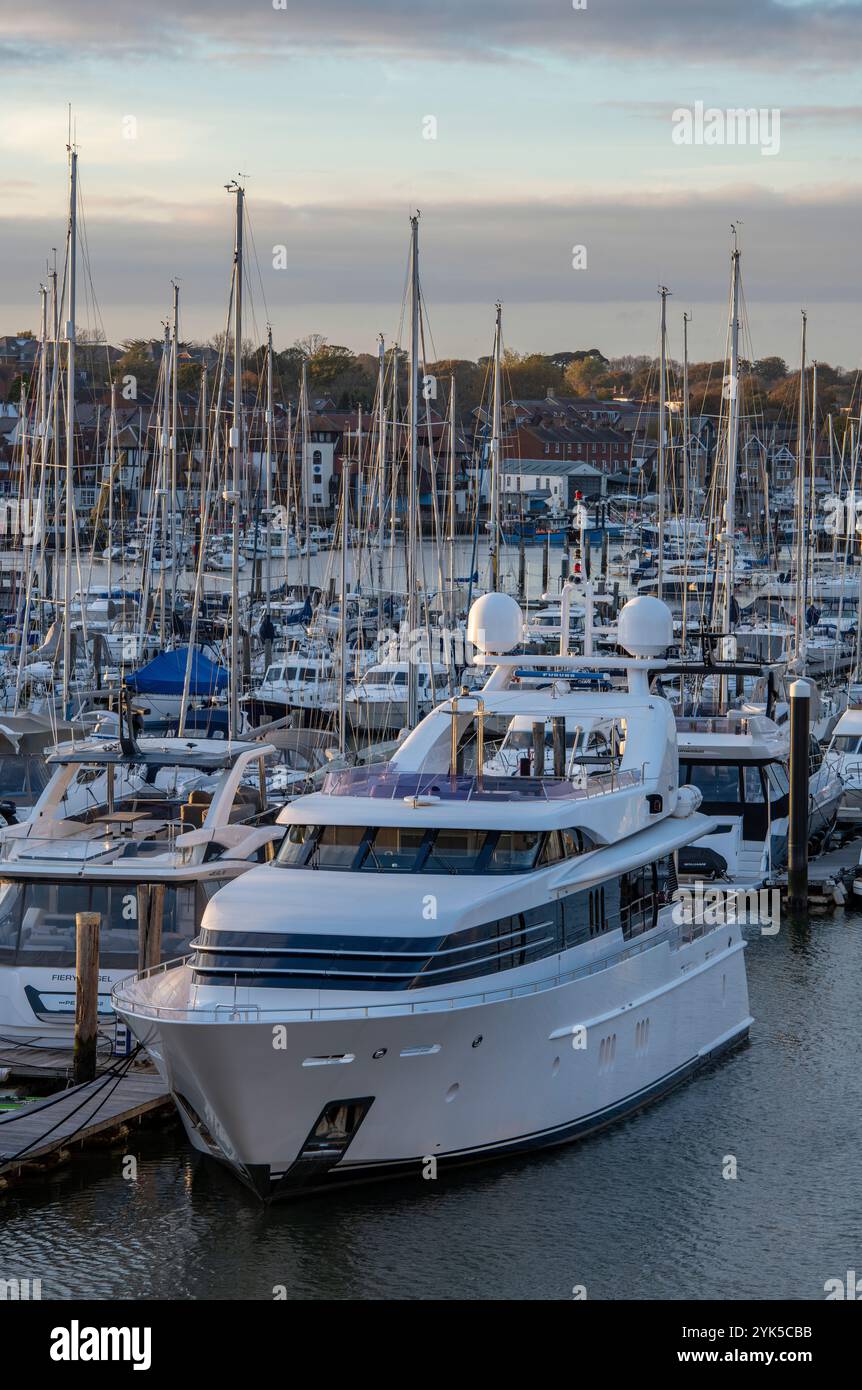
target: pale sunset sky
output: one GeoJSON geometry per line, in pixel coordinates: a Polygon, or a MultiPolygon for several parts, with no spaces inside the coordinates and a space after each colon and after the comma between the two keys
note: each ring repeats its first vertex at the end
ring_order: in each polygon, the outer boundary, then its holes
{"type": "Polygon", "coordinates": [[[495,299],[503,300],[506,344],[524,352],[599,346],[607,355],[656,351],[659,283],[670,287],[670,350],[680,355],[683,311],[692,311],[691,355],[713,358],[723,353],[731,222],[738,220],[751,349],[797,360],[800,308],[808,309],[811,355],[849,367],[860,364],[859,267],[862,4],[857,0],[496,0],[285,0],[186,0],[174,7],[157,0],[0,0],[0,61],[4,95],[0,127],[0,333],[38,327],[38,290],[52,246],[62,254],[65,232],[67,105],[71,103],[78,147],[87,262],[80,274],[79,326],[103,325],[110,340],[158,336],[171,302],[170,279],[180,280],[183,336],[206,338],[223,328],[232,243],[232,204],[223,186],[242,171],[253,243],[249,248],[250,338],[263,339],[268,316],[279,348],[314,330],[356,350],[374,351],[377,332],[396,336],[405,275],[410,210],[421,209],[422,279],[437,356],[475,356],[490,351],[495,299]],[[780,111],[780,147],[771,157],[752,145],[680,146],[672,140],[674,110],[698,103],[721,110],[740,107],[780,111]],[[287,269],[273,269],[273,246],[286,246],[287,269]],[[573,246],[586,247],[586,269],[572,269],[573,246]]]}

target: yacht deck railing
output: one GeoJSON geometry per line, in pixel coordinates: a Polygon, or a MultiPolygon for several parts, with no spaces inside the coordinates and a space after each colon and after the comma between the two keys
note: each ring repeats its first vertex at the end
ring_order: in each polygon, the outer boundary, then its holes
{"type": "Polygon", "coordinates": [[[139,982],[191,963],[194,954],[186,955],[126,978],[113,987],[112,1001],[121,1011],[125,1002],[131,1014],[149,1019],[189,1024],[295,1022],[331,1021],[444,1012],[506,1001],[544,992],[602,972],[647,951],[665,944],[677,947],[704,935],[704,923],[673,923],[626,945],[623,949],[573,969],[516,986],[411,1002],[316,1007],[306,1009],[262,1008],[239,999],[239,993],[247,993],[249,986],[234,984],[233,1001],[203,1007],[158,1005],[142,1002],[129,992],[139,982]]]}
{"type": "Polygon", "coordinates": [[[519,800],[540,800],[587,799],[640,785],[643,780],[643,770],[633,769],[597,774],[587,778],[582,787],[567,778],[471,775],[442,773],[404,773],[370,767],[346,769],[328,773],[323,784],[323,793],[333,796],[350,796],[392,800],[430,798],[441,801],[492,802],[519,800]]]}

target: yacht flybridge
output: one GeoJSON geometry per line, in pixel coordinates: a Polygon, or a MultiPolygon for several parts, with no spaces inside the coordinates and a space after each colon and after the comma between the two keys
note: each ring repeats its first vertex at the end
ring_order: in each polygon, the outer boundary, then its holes
{"type": "Polygon", "coordinates": [[[139,913],[151,911],[149,893],[159,885],[162,955],[170,958],[188,948],[209,898],[225,883],[261,861],[284,832],[269,823],[262,795],[264,758],[273,751],[270,745],[216,740],[97,738],[61,745],[46,761],[51,776],[27,821],[0,830],[0,1037],[53,1048],[72,1044],[75,1005],[75,925],[77,912],[92,911],[101,914],[99,1016],[103,1025],[111,1021],[110,988],[139,964],[139,913]]]}
{"type": "Polygon", "coordinates": [[[618,637],[629,657],[600,660],[628,676],[627,691],[582,692],[559,677],[595,666],[594,657],[569,657],[567,610],[575,585],[565,589],[560,656],[514,655],[524,618],[514,599],[492,592],[473,604],[468,631],[489,676],[482,690],[443,701],[422,720],[386,764],[330,773],[321,791],[295,800],[279,814],[285,837],[275,859],[224,888],[208,906],[190,957],[122,981],[114,990],[114,1006],[148,1048],[170,1087],[192,1145],[223,1161],[263,1199],[386,1174],[421,1174],[428,1164],[461,1164],[573,1140],[643,1106],[746,1037],[750,1023],[741,928],[686,922],[673,904],[676,853],[712,827],[698,811],[699,793],[678,785],[677,731],[669,702],[650,693],[647,674],[672,641],[671,613],[657,599],[633,599],[621,613],[618,637]],[[532,731],[533,749],[495,763],[497,732],[532,731]],[[516,669],[555,670],[547,686],[512,682],[516,669]]]}

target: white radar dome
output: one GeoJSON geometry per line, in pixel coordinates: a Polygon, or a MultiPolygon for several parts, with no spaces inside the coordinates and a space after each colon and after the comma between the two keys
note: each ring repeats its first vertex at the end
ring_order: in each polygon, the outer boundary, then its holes
{"type": "Polygon", "coordinates": [[[481,597],[472,604],[468,617],[467,638],[480,652],[504,654],[510,651],[521,642],[523,634],[523,613],[518,603],[511,596],[494,591],[481,597]]]}
{"type": "Polygon", "coordinates": [[[666,604],[657,598],[642,595],[629,600],[624,606],[620,614],[618,624],[618,644],[630,655],[637,658],[662,656],[674,641],[672,615],[666,604]]]}

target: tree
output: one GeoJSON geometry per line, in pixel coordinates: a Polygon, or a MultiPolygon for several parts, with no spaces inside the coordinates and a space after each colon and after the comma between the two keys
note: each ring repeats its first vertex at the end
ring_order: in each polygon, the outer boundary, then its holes
{"type": "Polygon", "coordinates": [[[151,343],[146,340],[131,340],[122,344],[125,350],[123,356],[116,362],[115,371],[119,380],[128,375],[135,376],[139,388],[149,391],[153,389],[156,383],[158,372],[158,366],[151,353],[151,343]]]}
{"type": "Polygon", "coordinates": [[[776,356],[770,356],[755,361],[752,365],[752,373],[765,382],[773,383],[782,379],[788,375],[788,366],[783,358],[776,356]]]}
{"type": "Polygon", "coordinates": [[[613,381],[608,369],[607,360],[603,357],[586,356],[571,363],[565,373],[565,385],[575,396],[588,397],[600,394],[608,398],[613,392],[613,381]]]}
{"type": "Polygon", "coordinates": [[[545,397],[549,391],[559,392],[563,389],[564,379],[562,370],[545,355],[537,353],[522,354],[508,349],[504,352],[503,365],[508,392],[514,399],[535,399],[545,397]]]}

